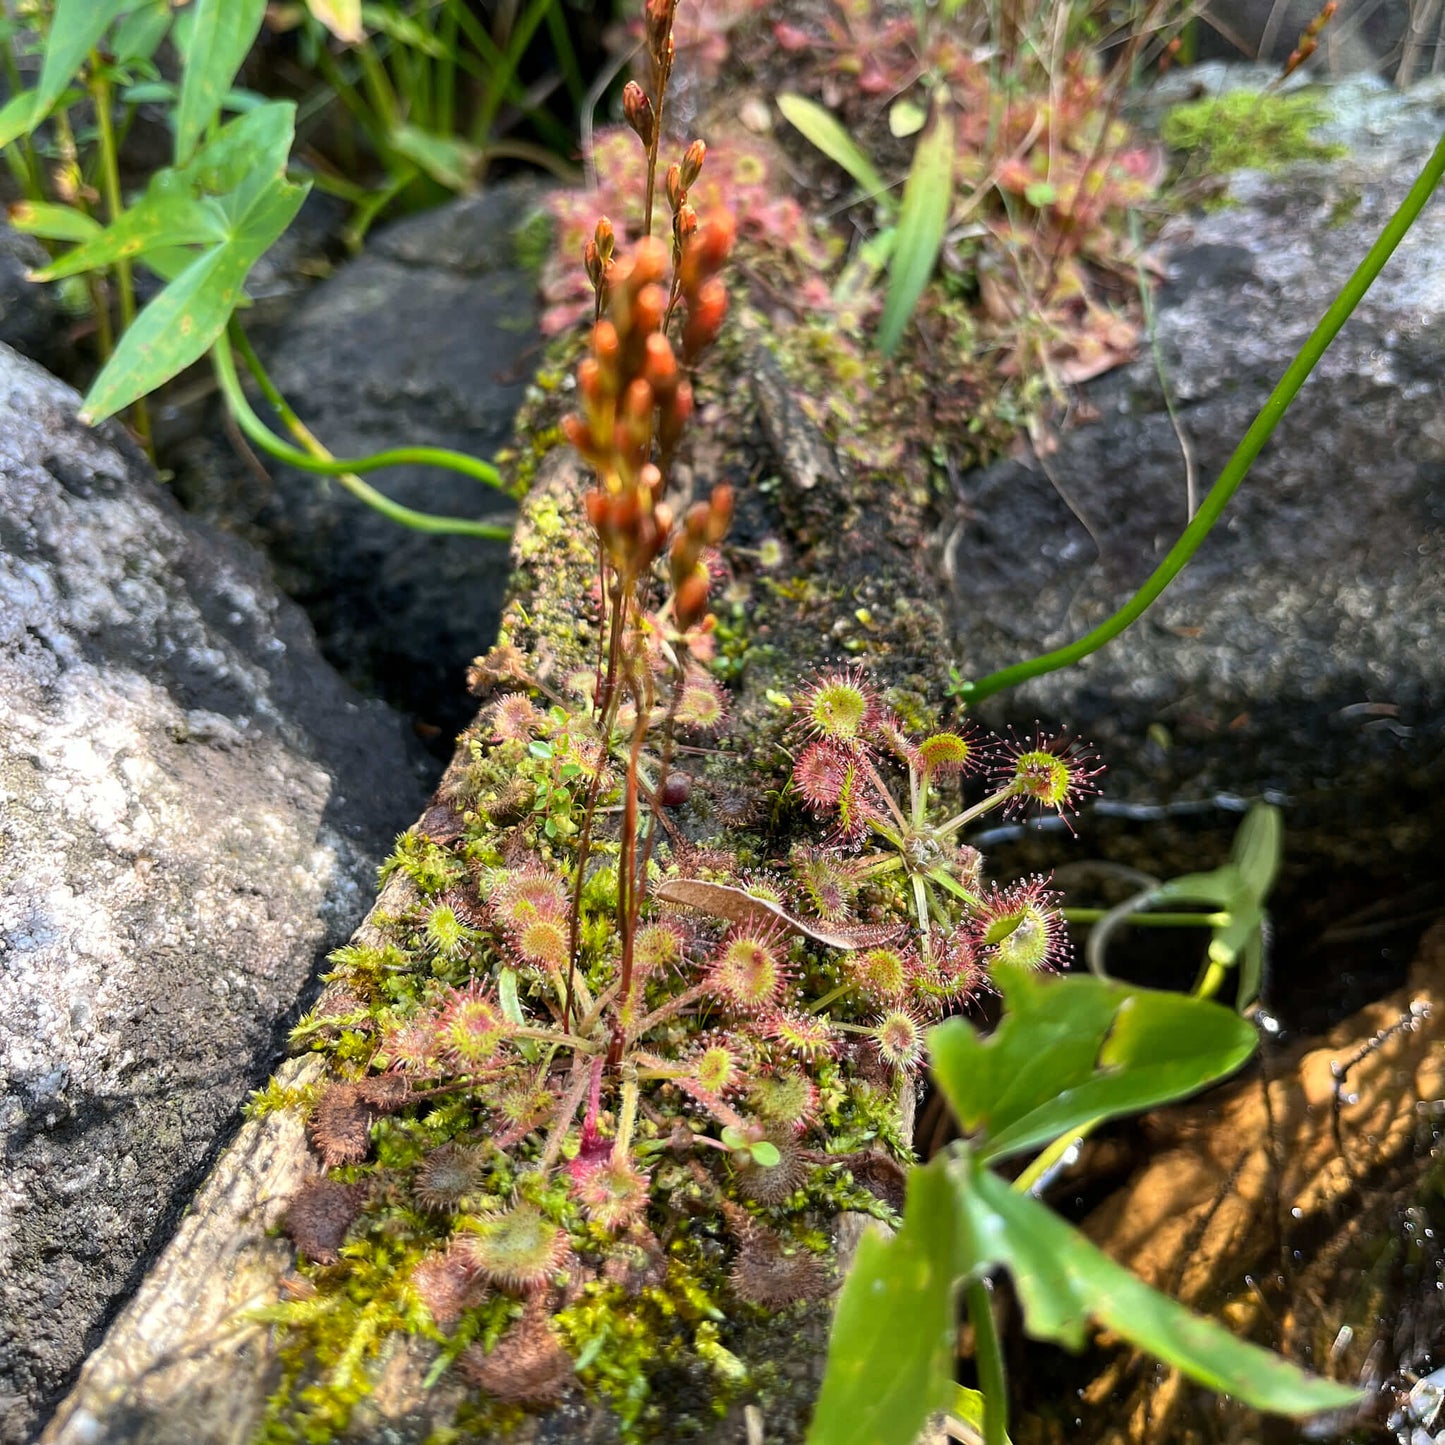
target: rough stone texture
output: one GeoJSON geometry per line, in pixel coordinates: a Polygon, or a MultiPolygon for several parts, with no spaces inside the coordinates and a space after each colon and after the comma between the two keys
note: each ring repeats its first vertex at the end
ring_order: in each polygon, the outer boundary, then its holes
{"type": "Polygon", "coordinates": [[[94,434],[75,423],[76,394],[3,346],[0,350],[0,1060],[0,1441],[25,1440],[159,1244],[245,1095],[269,1065],[278,1025],[296,1004],[320,954],[345,936],[369,901],[372,870],[393,834],[411,819],[421,795],[401,720],[352,693],[321,660],[303,617],[272,590],[255,558],[185,519],[117,428],[94,434]]]}
{"type": "Polygon", "coordinates": [[[27,272],[47,263],[48,257],[38,242],[0,220],[0,342],[54,370],[68,373],[73,366],[73,358],[66,342],[67,319],[59,307],[54,287],[35,284],[27,279],[27,272]]]}
{"type": "MultiPolygon", "coordinates": [[[[1374,899],[1438,876],[1440,745],[1445,733],[1445,358],[1445,206],[1437,195],[1315,373],[1193,563],[1138,625],[1091,659],[998,697],[985,711],[992,722],[1068,721],[1098,744],[1108,761],[1110,804],[1206,805],[1213,795],[1274,793],[1284,799],[1291,855],[1313,852],[1318,896],[1326,863],[1344,885],[1331,901],[1345,908],[1368,872],[1389,883],[1374,899]]],[[[1168,275],[1158,303],[1158,340],[1180,420],[1196,457],[1199,496],[1211,485],[1301,343],[1381,229],[1441,133],[1445,86],[1437,83],[1402,97],[1368,81],[1321,92],[1336,116],[1324,136],[1350,145],[1346,159],[1233,178],[1228,208],[1171,222],[1159,247],[1168,275]]],[[[974,677],[1081,636],[1123,602],[1163,557],[1186,524],[1185,469],[1148,348],[1135,363],[1085,388],[1097,420],[1068,429],[1045,467],[1010,460],[967,479],[965,506],[944,527],[962,670],[974,677]]],[[[1169,863],[1193,867],[1188,840],[1169,863]]],[[[1146,822],[1156,857],[1161,833],[1146,822]]]]}
{"type": "MultiPolygon", "coordinates": [[[[517,252],[542,192],[532,183],[508,182],[378,232],[364,253],[310,293],[264,356],[274,378],[297,412],[335,454],[353,456],[407,443],[446,446],[488,459],[509,439],[512,420],[537,360],[535,281],[517,252]]],[[[280,468],[272,488],[262,490],[222,445],[198,443],[178,463],[187,500],[227,525],[239,525],[269,551],[281,585],[309,611],[326,655],[353,683],[453,733],[471,718],[463,683],[466,665],[493,638],[507,574],[507,544],[411,532],[387,520],[325,479],[280,468]],[[221,494],[205,494],[222,477],[221,494]]],[[[395,500],[423,511],[508,522],[511,503],[481,483],[442,469],[408,466],[373,474],[368,479],[395,500]]]]}

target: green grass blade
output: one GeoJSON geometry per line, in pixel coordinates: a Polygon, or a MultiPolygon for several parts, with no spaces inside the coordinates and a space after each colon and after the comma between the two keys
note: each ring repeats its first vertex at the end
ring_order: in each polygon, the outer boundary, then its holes
{"type": "Polygon", "coordinates": [[[924,290],[935,269],[944,238],[952,202],[955,126],[951,105],[946,96],[936,95],[928,124],[921,135],[905,187],[887,293],[878,335],[878,347],[886,357],[893,354],[924,290]]]}
{"type": "Polygon", "coordinates": [[[177,165],[189,161],[204,133],[219,112],[224,99],[260,29],[265,12],[265,0],[194,0],[194,17],[176,116],[175,153],[177,165]]]}
{"type": "Polygon", "coordinates": [[[896,209],[889,187],[868,158],[832,114],[812,100],[794,93],[782,93],[777,98],[777,104],[784,117],[816,148],[853,177],[868,195],[879,200],[890,212],[896,209]]]}

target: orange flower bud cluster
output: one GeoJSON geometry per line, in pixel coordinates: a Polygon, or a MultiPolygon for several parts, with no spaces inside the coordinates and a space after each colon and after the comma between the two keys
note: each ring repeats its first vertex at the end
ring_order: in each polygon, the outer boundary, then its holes
{"type": "Polygon", "coordinates": [[[585,498],[588,515],[613,566],[625,576],[637,577],[663,550],[673,519],[663,499],[664,477],[652,460],[655,443],[665,458],[675,446],[694,404],[691,386],[682,375],[672,347],[663,330],[668,307],[668,251],[661,239],[644,237],[629,255],[613,260],[609,283],[610,313],[593,327],[591,352],[577,371],[583,414],[564,419],[567,437],[597,473],[598,485],[585,498]]]}
{"type": "Polygon", "coordinates": [[[734,496],[732,487],[724,483],[713,486],[709,502],[695,502],[687,511],[684,521],[671,546],[669,559],[673,592],[674,618],[678,630],[685,633],[700,623],[706,611],[709,586],[709,573],[703,557],[704,548],[717,546],[726,534],[732,519],[734,496]]]}
{"type": "Polygon", "coordinates": [[[1281,73],[1281,79],[1287,77],[1313,55],[1318,46],[1318,37],[1337,11],[1337,0],[1326,0],[1326,2],[1301,35],[1299,43],[1289,56],[1281,73]]]}

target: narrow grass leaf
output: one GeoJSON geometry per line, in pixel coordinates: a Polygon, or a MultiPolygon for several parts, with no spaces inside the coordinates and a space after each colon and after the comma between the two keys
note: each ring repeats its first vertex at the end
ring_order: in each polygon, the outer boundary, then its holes
{"type": "Polygon", "coordinates": [[[934,98],[930,117],[917,145],[904,192],[888,288],[878,335],[878,347],[885,356],[892,356],[935,268],[944,238],[952,201],[955,130],[954,115],[946,94],[938,93],[934,98]]]}
{"type": "Polygon", "coordinates": [[[204,133],[220,111],[224,99],[261,27],[267,0],[194,0],[194,15],[175,123],[175,155],[178,165],[189,161],[204,133]]]}
{"type": "Polygon", "coordinates": [[[894,209],[894,203],[888,186],[872,163],[832,114],[812,100],[794,93],[782,93],[777,98],[777,103],[783,115],[811,144],[853,177],[868,195],[878,199],[890,210],[894,209]]]}
{"type": "Polygon", "coordinates": [[[483,157],[478,150],[459,138],[437,135],[412,125],[402,124],[390,131],[388,138],[395,150],[444,187],[457,192],[466,192],[475,188],[483,157]]]}
{"type": "Polygon", "coordinates": [[[904,1222],[893,1238],[872,1230],[863,1236],[835,1309],[826,1371],[806,1445],[914,1445],[929,1414],[948,1405],[953,1398],[955,1298],[959,1275],[955,1234],[957,1212],[943,1156],[909,1174],[904,1222]]]}

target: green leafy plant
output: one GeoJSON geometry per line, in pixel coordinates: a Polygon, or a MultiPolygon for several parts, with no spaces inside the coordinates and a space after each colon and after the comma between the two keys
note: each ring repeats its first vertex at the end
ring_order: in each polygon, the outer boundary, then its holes
{"type": "Polygon", "coordinates": [[[1013,1279],[1029,1335],[1078,1349],[1090,1322],[1101,1324],[1206,1385],[1269,1411],[1300,1416],[1355,1403],[1360,1392],[1312,1376],[1149,1289],[1038,1202],[987,1166],[1094,1123],[1178,1099],[1239,1068],[1255,1047],[1254,1029],[1229,1010],[1200,999],[1125,987],[1089,976],[1043,980],[1018,971],[998,976],[1006,1011],[987,1039],[963,1020],[952,1020],[929,1032],[933,1074],[968,1137],[911,1175],[903,1222],[895,1237],[865,1237],[837,1306],[828,1369],[809,1439],[816,1445],[912,1445],[929,1414],[952,1403],[955,1312],[961,1291],[975,1331],[984,1401],[983,1434],[990,1445],[1006,1438],[1006,1394],[987,1281],[999,1269],[1013,1279]]]}
{"type": "Polygon", "coordinates": [[[843,95],[841,118],[802,93],[784,93],[777,101],[787,121],[860,185],[852,219],[867,238],[836,287],[837,296],[857,297],[885,270],[888,280],[875,342],[885,355],[893,355],[939,267],[952,287],[975,295],[982,316],[1009,353],[1005,365],[1077,381],[1102,369],[1132,346],[1132,324],[1105,303],[1111,274],[1123,279],[1131,269],[1122,215],[1150,198],[1160,174],[1156,159],[1119,118],[1121,100],[1147,38],[1170,29],[1164,6],[1152,6],[1106,76],[1089,56],[1090,6],[1023,6],[1010,13],[1011,37],[981,36],[982,12],[966,14],[958,7],[879,18],[864,10],[838,4],[804,29],[780,22],[774,33],[787,50],[815,57],[813,69],[843,95]],[[900,204],[889,180],[898,143],[917,134],[900,204]],[[879,153],[868,156],[854,136],[873,133],[879,153]],[[882,99],[887,98],[887,135],[879,135],[882,99]]]}
{"type": "Polygon", "coordinates": [[[356,248],[377,215],[395,204],[425,205],[440,193],[474,191],[497,160],[517,160],[549,170],[568,183],[577,179],[568,159],[576,137],[536,96],[522,78],[523,64],[534,56],[541,36],[572,105],[582,107],[586,89],[560,0],[539,0],[499,12],[490,28],[465,0],[386,0],[362,5],[358,0],[311,0],[273,8],[272,25],[301,32],[301,61],[325,83],[302,103],[311,123],[319,127],[334,105],[344,113],[338,138],[355,172],[354,138],[359,135],[386,173],[385,182],[372,191],[358,188],[356,181],[320,171],[319,182],[356,203],[356,212],[346,238],[356,248]],[[502,133],[498,119],[504,107],[513,107],[526,129],[521,133],[502,133]]]}
{"type": "Polygon", "coordinates": [[[254,264],[292,222],[310,187],[287,172],[296,123],[293,103],[238,96],[233,81],[266,15],[263,0],[198,0],[179,13],[163,0],[136,5],[120,0],[58,0],[32,17],[41,27],[43,61],[37,85],[14,96],[0,113],[0,138],[16,171],[39,189],[41,138],[53,130],[66,168],[61,190],[73,199],[60,203],[35,196],[10,210],[17,228],[69,248],[35,275],[41,281],[85,277],[90,284],[103,364],[83,401],[81,417],[92,424],[131,406],[137,427],[146,436],[144,397],[209,353],[226,400],[243,431],[262,449],[301,469],[335,477],[361,500],[399,523],[426,531],[505,539],[510,529],[500,524],[425,514],[396,504],[361,479],[360,473],[407,461],[449,467],[497,489],[501,478],[491,463],[449,449],[405,446],[362,458],[337,459],[314,437],[273,386],[240,327],[237,313],[249,303],[243,286],[254,264]],[[169,34],[184,60],[179,87],[171,87],[174,158],[127,207],[121,198],[113,103],[120,87],[127,115],[137,101],[135,77],[156,74],[153,56],[169,34]],[[103,183],[103,220],[93,214],[70,113],[84,91],[96,116],[95,160],[103,183]],[[295,444],[277,437],[251,409],[233,361],[237,351],[295,444]],[[164,284],[137,314],[132,269],[143,265],[164,284]],[[122,332],[112,335],[108,282],[117,288],[122,332]]]}

